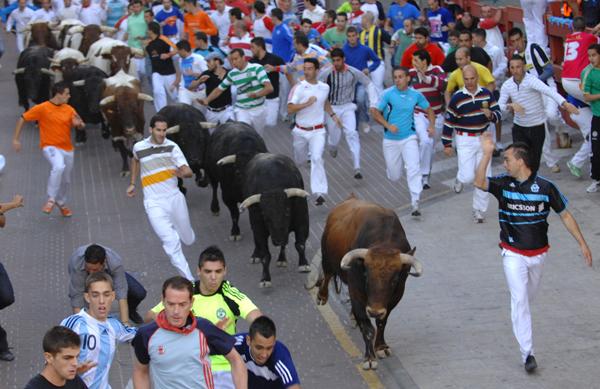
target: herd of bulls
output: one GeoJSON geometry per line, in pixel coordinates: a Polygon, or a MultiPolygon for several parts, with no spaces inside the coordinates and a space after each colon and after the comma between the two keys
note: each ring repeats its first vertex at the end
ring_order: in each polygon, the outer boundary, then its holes
{"type": "MultiPolygon", "coordinates": [[[[248,210],[255,246],[250,259],[251,263],[262,263],[261,287],[271,287],[269,240],[280,249],[277,266],[287,266],[286,250],[289,234],[294,232],[299,272],[311,271],[304,251],[309,232],[308,194],[304,189],[303,177],[292,160],[285,155],[269,153],[263,139],[251,126],[240,122],[228,122],[209,132],[210,125],[200,111],[190,105],[175,104],[164,107],[159,113],[168,119],[167,137],[179,145],[195,175],[195,183],[201,187],[212,186],[211,212],[217,216],[220,210],[217,194],[220,185],[222,200],[229,210],[232,222],[230,240],[241,239],[239,213],[248,210]]],[[[39,103],[48,99],[51,83],[61,78],[72,85],[70,103],[86,123],[101,124],[103,138],[110,138],[122,157],[122,175],[128,173],[132,146],[144,133],[144,102],[153,98],[141,92],[140,82],[136,77],[132,57],[144,55],[113,38],[101,37],[106,28],[97,26],[81,26],[79,21],[64,21],[56,27],[43,22],[31,25],[27,48],[21,53],[14,73],[19,95],[19,104],[28,110],[30,102],[39,103]],[[64,47],[59,51],[57,41],[64,47]]],[[[354,316],[366,343],[364,369],[376,369],[378,358],[390,356],[390,350],[384,339],[384,332],[389,313],[401,301],[408,275],[420,276],[422,271],[395,212],[351,196],[329,213],[321,241],[322,274],[314,286],[319,286],[317,304],[326,304],[328,297],[329,283],[332,278],[339,294],[338,279],[347,284],[354,316]],[[371,323],[371,317],[376,321],[376,330],[371,323]]],[[[85,132],[77,131],[77,141],[85,143],[85,132]]],[[[186,189],[180,181],[180,189],[185,195],[186,189]]]]}

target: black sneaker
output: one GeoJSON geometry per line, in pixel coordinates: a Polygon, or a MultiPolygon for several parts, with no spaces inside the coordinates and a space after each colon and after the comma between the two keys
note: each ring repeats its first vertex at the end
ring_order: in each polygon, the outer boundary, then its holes
{"type": "Polygon", "coordinates": [[[14,360],[15,358],[14,354],[8,350],[6,351],[0,352],[0,360],[1,360],[9,362],[14,360]]]}
{"type": "Polygon", "coordinates": [[[315,199],[315,204],[316,206],[320,206],[324,204],[325,203],[325,199],[321,196],[318,196],[316,200],[315,199]]]}
{"type": "Polygon", "coordinates": [[[357,169],[355,172],[354,177],[356,179],[363,179],[363,177],[360,171],[360,170],[357,169]]]}
{"type": "Polygon", "coordinates": [[[537,367],[537,363],[535,358],[533,355],[529,355],[526,359],[524,366],[525,371],[529,373],[532,373],[537,367]]]}
{"type": "Polygon", "coordinates": [[[143,324],[143,319],[139,314],[137,311],[132,311],[129,313],[129,317],[132,322],[136,324],[143,324]]]}
{"type": "Polygon", "coordinates": [[[423,183],[423,190],[427,190],[431,188],[429,184],[425,183],[424,185],[423,183]]]}

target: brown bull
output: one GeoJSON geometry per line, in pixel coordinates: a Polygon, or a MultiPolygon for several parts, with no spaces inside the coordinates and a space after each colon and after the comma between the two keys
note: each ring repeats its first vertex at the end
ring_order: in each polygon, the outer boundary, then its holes
{"type": "Polygon", "coordinates": [[[390,355],[391,351],[384,339],[385,328],[390,311],[397,305],[403,296],[408,275],[421,276],[422,266],[413,256],[415,249],[411,248],[399,219],[394,211],[356,198],[352,196],[334,208],[328,216],[321,243],[323,278],[320,286],[317,299],[317,304],[325,304],[328,299],[328,288],[330,279],[339,277],[348,287],[353,315],[361,331],[366,347],[363,369],[377,369],[377,357],[384,358],[390,355]],[[376,320],[376,332],[372,326],[371,318],[376,320]],[[409,273],[412,266],[414,273],[409,273]]]}
{"type": "Polygon", "coordinates": [[[102,34],[107,27],[105,26],[100,26],[94,24],[83,27],[82,34],[82,38],[81,43],[79,47],[79,51],[85,55],[88,53],[90,46],[101,38],[102,34]]]}
{"type": "Polygon", "coordinates": [[[151,96],[141,93],[140,82],[136,78],[129,75],[121,70],[115,75],[105,80],[105,86],[100,103],[100,106],[103,114],[106,118],[110,127],[113,145],[120,153],[123,161],[121,175],[126,175],[129,171],[129,166],[128,159],[131,155],[131,147],[133,142],[141,139],[144,131],[144,102],[153,100],[151,96]]]}
{"type": "Polygon", "coordinates": [[[25,28],[26,34],[25,47],[34,46],[42,46],[51,48],[57,50],[59,49],[58,43],[47,22],[35,22],[30,24],[25,28]]]}

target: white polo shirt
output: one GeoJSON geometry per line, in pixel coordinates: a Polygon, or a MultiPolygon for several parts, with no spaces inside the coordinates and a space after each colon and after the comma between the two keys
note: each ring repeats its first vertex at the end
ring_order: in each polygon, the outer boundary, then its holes
{"type": "Polygon", "coordinates": [[[315,84],[311,84],[305,80],[302,80],[294,86],[290,94],[289,103],[296,104],[306,103],[310,97],[313,96],[317,99],[314,103],[296,113],[296,125],[303,127],[310,127],[325,123],[324,122],[325,114],[324,106],[329,94],[329,85],[319,81],[315,84]]]}

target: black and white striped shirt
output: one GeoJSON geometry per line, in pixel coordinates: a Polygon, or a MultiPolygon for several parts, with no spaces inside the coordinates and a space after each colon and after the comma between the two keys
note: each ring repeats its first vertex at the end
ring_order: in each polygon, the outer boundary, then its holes
{"type": "Polygon", "coordinates": [[[331,105],[341,105],[351,103],[355,100],[355,92],[357,83],[361,83],[366,89],[370,100],[376,102],[378,98],[376,90],[369,77],[359,70],[346,64],[344,70],[340,72],[331,67],[319,73],[319,80],[324,82],[329,85],[330,89],[328,99],[331,105]]]}

